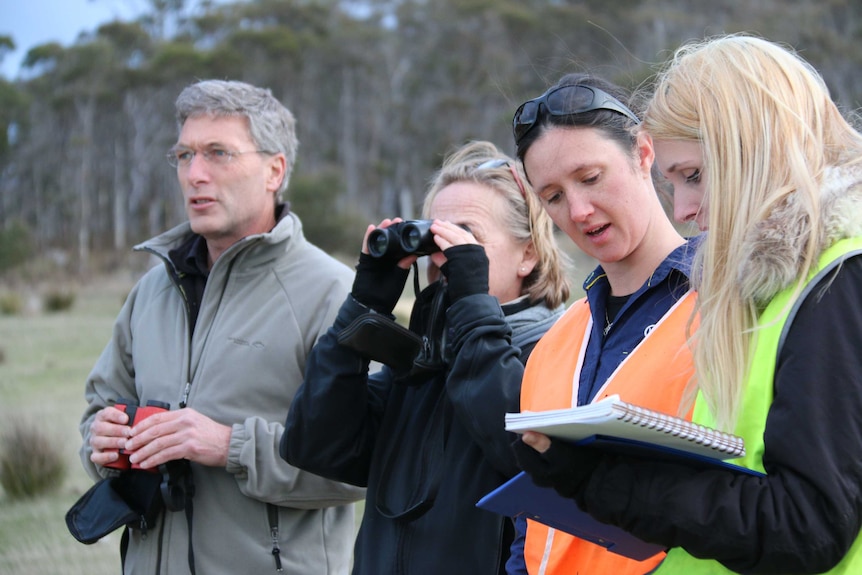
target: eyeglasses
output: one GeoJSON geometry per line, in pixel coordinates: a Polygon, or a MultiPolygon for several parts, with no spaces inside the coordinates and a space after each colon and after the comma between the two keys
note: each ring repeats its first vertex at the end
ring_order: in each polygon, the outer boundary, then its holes
{"type": "Polygon", "coordinates": [[[217,147],[213,147],[207,150],[198,151],[182,147],[175,147],[168,151],[166,155],[167,160],[170,165],[175,168],[182,167],[188,167],[196,155],[199,154],[203,157],[205,161],[214,165],[225,165],[231,162],[235,156],[243,154],[251,153],[274,154],[272,152],[261,150],[237,151],[230,151],[217,147]]]}
{"type": "Polygon", "coordinates": [[[583,85],[568,85],[553,88],[538,97],[523,103],[516,111],[513,118],[513,132],[516,145],[536,124],[540,116],[540,109],[543,104],[549,115],[557,117],[574,115],[601,109],[614,111],[627,117],[637,124],[641,123],[635,114],[618,100],[609,94],[597,88],[583,85]]]}
{"type": "Polygon", "coordinates": [[[526,190],[516,168],[511,164],[509,160],[502,158],[488,160],[478,165],[475,169],[475,171],[504,167],[508,167],[518,187],[522,197],[526,198],[526,190]]]}

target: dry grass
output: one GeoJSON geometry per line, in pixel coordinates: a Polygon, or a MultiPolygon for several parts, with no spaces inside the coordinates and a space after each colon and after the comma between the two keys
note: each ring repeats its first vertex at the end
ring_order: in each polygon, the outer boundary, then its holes
{"type": "MultiPolygon", "coordinates": [[[[56,573],[89,575],[114,574],[119,572],[119,532],[92,546],[85,546],[72,538],[64,523],[65,512],[91,484],[81,465],[77,452],[81,441],[77,425],[84,408],[83,387],[87,374],[110,336],[112,323],[131,284],[132,278],[122,277],[97,281],[85,286],[77,286],[79,296],[73,309],[60,313],[44,313],[36,311],[14,316],[0,315],[0,340],[6,359],[0,367],[0,433],[6,433],[13,421],[25,420],[37,424],[40,430],[62,453],[68,472],[63,484],[57,492],[26,500],[15,500],[0,492],[0,574],[13,575],[56,573]]],[[[31,297],[37,289],[35,285],[21,297],[31,297]]]]}
{"type": "Polygon", "coordinates": [[[67,471],[66,458],[56,442],[43,431],[39,421],[35,419],[24,420],[19,417],[17,421],[9,421],[7,430],[0,438],[0,483],[10,499],[30,499],[54,492],[63,484],[67,471]]]}

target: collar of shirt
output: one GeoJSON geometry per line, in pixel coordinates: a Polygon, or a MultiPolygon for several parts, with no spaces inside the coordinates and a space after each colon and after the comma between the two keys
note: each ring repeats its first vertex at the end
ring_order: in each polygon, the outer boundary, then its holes
{"type": "Polygon", "coordinates": [[[688,240],[669,254],[640,289],[631,295],[616,315],[612,327],[605,336],[603,332],[606,325],[605,316],[610,289],[606,276],[601,266],[597,267],[583,283],[593,320],[593,327],[588,343],[580,378],[578,405],[589,402],[618,366],[640,342],[648,332],[664,315],[690,288],[689,279],[696,248],[701,240],[701,235],[688,240]]]}

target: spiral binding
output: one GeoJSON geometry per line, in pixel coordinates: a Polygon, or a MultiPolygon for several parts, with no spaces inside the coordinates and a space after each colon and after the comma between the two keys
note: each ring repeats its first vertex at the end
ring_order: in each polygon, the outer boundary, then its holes
{"type": "Polygon", "coordinates": [[[672,416],[620,401],[611,405],[619,420],[621,420],[676,436],[738,457],[745,456],[744,440],[740,437],[672,416]]]}

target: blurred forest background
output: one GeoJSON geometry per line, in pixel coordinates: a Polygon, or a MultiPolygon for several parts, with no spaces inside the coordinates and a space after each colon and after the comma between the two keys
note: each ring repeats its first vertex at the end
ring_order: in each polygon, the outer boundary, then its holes
{"type": "MultiPolygon", "coordinates": [[[[14,575],[53,573],[97,575],[119,572],[119,531],[88,547],[71,538],[62,519],[67,509],[92,484],[78,461],[78,421],[84,408],[83,381],[110,335],[112,323],[131,285],[152,260],[130,252],[133,245],[186,219],[175,174],[164,155],[177,138],[173,103],[182,88],[201,78],[237,79],[268,87],[298,117],[299,157],[287,197],[304,222],[307,237],[328,251],[353,262],[365,224],[390,216],[416,217],[428,181],[447,151],[469,139],[490,139],[511,154],[510,120],[516,107],[568,71],[594,71],[629,88],[644,86],[660,64],[684,41],[727,32],[750,32],[791,45],[822,72],[836,101],[849,113],[862,105],[862,0],[217,0],[150,0],[138,21],[108,23],[82,34],[73,45],[46,44],[31,48],[16,79],[0,77],[0,485],[0,573],[14,575]]],[[[15,47],[15,38],[0,35],[0,60],[15,47]]],[[[578,286],[588,267],[576,268],[574,285],[578,286]]]]}
{"type": "MultiPolygon", "coordinates": [[[[19,79],[0,78],[0,277],[23,261],[46,260],[44,265],[80,277],[129,263],[130,246],[185,219],[175,173],[165,162],[165,152],[176,140],[173,102],[183,87],[201,78],[239,79],[268,88],[297,115],[300,151],[288,198],[305,223],[307,235],[327,251],[354,253],[366,223],[388,216],[416,217],[427,182],[447,150],[469,139],[490,139],[511,153],[510,118],[517,105],[569,71],[590,69],[632,89],[643,84],[673,49],[687,40],[725,32],[752,32],[793,46],[823,73],[836,100],[848,111],[861,105],[862,89],[859,0],[611,0],[257,0],[200,3],[191,13],[183,0],[151,0],[145,14],[136,21],[108,23],[82,34],[73,45],[43,44],[27,52],[19,79]]],[[[14,46],[14,37],[0,36],[0,58],[14,46]]]]}

